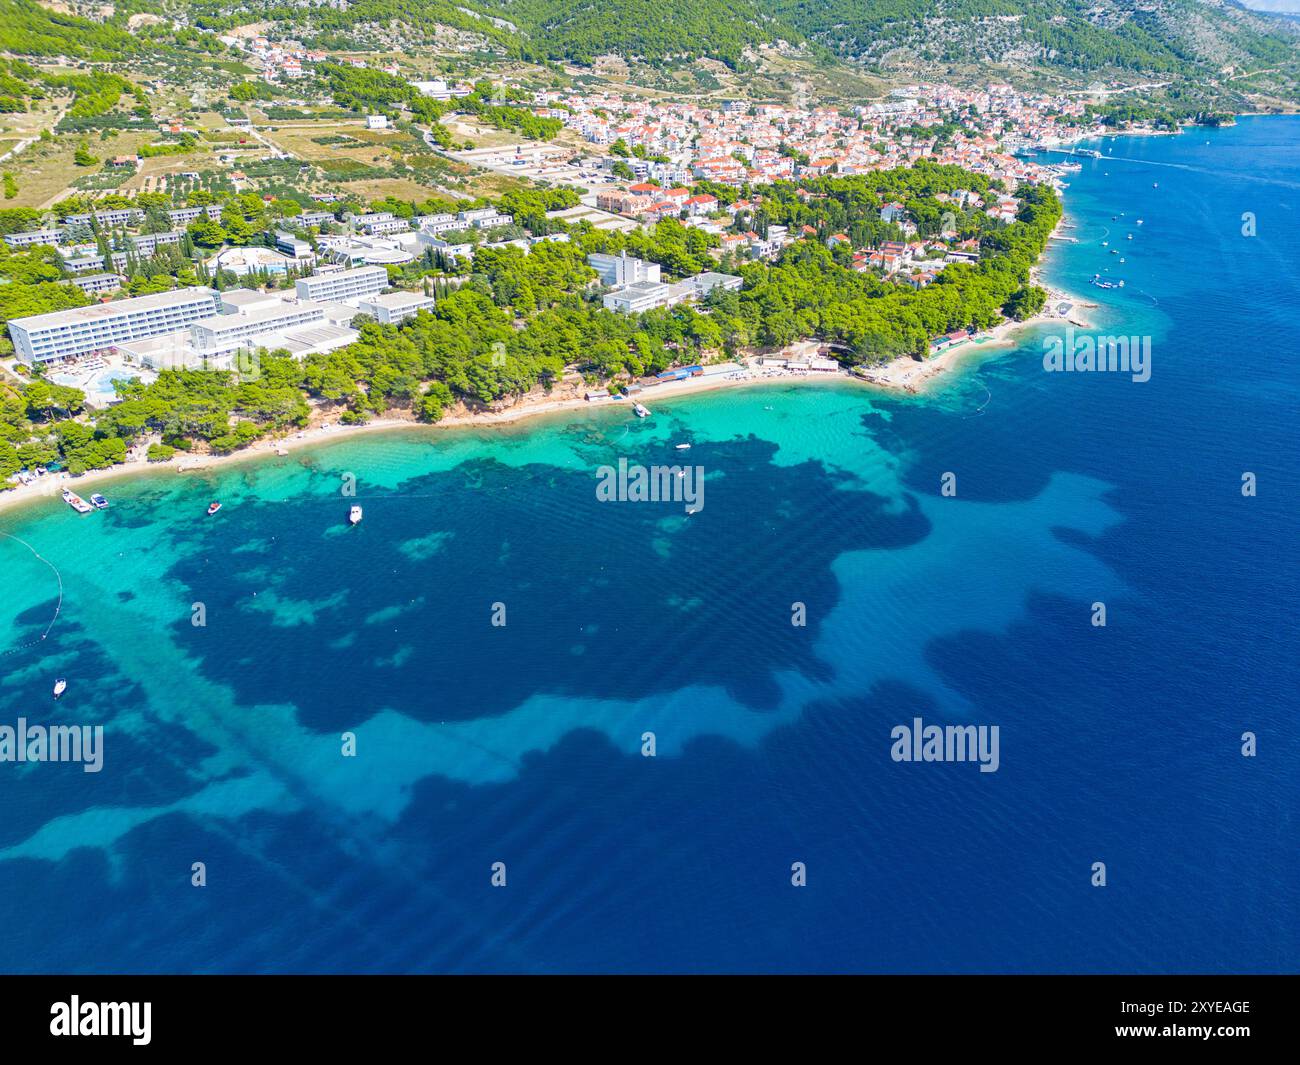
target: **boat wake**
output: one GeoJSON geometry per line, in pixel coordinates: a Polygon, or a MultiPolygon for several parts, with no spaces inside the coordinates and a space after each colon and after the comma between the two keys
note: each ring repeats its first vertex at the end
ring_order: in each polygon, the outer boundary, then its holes
{"type": "Polygon", "coordinates": [[[962,420],[968,420],[977,417],[983,416],[986,408],[991,400],[991,392],[986,384],[984,386],[986,395],[983,401],[975,411],[967,415],[963,415],[962,420]]]}
{"type": "MultiPolygon", "coordinates": [[[[1219,177],[1229,176],[1222,170],[1187,164],[1109,155],[1108,161],[1121,162],[1183,170],[1194,173],[1219,177]]],[[[1238,179],[1296,189],[1300,189],[1300,183],[1276,179],[1259,175],[1253,175],[1234,170],[1230,175],[1234,181],[1238,179]]]]}

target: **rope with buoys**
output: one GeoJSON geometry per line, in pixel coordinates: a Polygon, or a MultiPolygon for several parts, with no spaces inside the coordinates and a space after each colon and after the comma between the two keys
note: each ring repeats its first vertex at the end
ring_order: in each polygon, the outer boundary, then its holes
{"type": "Polygon", "coordinates": [[[38,639],[26,642],[0,653],[0,657],[5,657],[37,645],[47,637],[60,615],[63,597],[63,584],[60,572],[56,566],[42,555],[30,544],[21,538],[10,533],[0,531],[0,537],[11,539],[21,544],[29,550],[33,556],[45,564],[54,572],[58,585],[58,596],[53,615],[38,639]]]}

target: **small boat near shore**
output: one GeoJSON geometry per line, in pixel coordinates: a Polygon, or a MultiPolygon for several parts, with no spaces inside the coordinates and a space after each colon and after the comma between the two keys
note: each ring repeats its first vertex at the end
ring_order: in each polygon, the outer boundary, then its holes
{"type": "Polygon", "coordinates": [[[53,688],[53,696],[56,700],[60,698],[67,688],[67,680],[59,677],[55,682],[53,688]]]}
{"type": "Polygon", "coordinates": [[[62,499],[66,503],[79,514],[86,514],[92,511],[92,506],[78,495],[70,490],[65,488],[62,492],[62,499]]]}
{"type": "Polygon", "coordinates": [[[650,415],[650,410],[639,402],[634,402],[633,407],[633,411],[638,418],[644,418],[650,415]]]}
{"type": "Polygon", "coordinates": [[[214,501],[210,503],[206,511],[206,516],[211,516],[217,513],[222,507],[222,503],[214,501]]]}
{"type": "Polygon", "coordinates": [[[90,496],[90,502],[95,509],[105,509],[109,506],[109,502],[106,497],[99,493],[95,493],[90,496]]]}
{"type": "Polygon", "coordinates": [[[349,524],[354,526],[360,523],[363,517],[363,508],[358,505],[353,505],[350,509],[348,517],[349,524]]]}

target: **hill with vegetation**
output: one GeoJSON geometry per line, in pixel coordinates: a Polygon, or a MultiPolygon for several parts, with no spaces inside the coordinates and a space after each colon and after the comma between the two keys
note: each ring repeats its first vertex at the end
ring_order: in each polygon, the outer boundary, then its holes
{"type": "Polygon", "coordinates": [[[1229,0],[872,0],[774,0],[773,12],[811,38],[845,57],[885,68],[909,64],[990,62],[1091,71],[1113,69],[1147,73],[1189,75],[1201,70],[1294,63],[1300,39],[1293,24],[1276,17],[1254,13],[1229,0]]]}
{"type": "Polygon", "coordinates": [[[1170,81],[1224,94],[1257,92],[1300,98],[1300,22],[1277,15],[1249,10],[1233,0],[545,0],[340,0],[335,4],[306,4],[287,0],[121,0],[106,21],[88,4],[46,8],[34,0],[0,0],[0,51],[29,56],[64,56],[94,60],[121,59],[172,42],[190,45],[242,25],[264,22],[315,47],[369,51],[400,51],[427,44],[468,48],[511,58],[589,64],[602,55],[615,55],[649,64],[671,59],[712,58],[740,71],[754,64],[761,48],[781,41],[820,58],[846,60],[886,77],[980,76],[993,66],[1004,77],[1042,73],[1081,83],[1112,76],[1170,81]]]}
{"type": "MultiPolygon", "coordinates": [[[[838,57],[885,75],[925,76],[996,65],[1013,72],[1046,72],[1081,81],[1104,75],[1143,75],[1174,80],[1224,83],[1264,70],[1264,84],[1237,86],[1294,95],[1300,80],[1300,24],[1284,17],[1249,10],[1232,0],[544,0],[353,0],[341,6],[303,6],[283,0],[245,0],[235,3],[200,0],[186,5],[196,27],[212,32],[263,19],[283,24],[318,44],[370,48],[419,40],[445,42],[449,31],[490,50],[515,58],[589,63],[605,54],[654,63],[667,59],[708,57],[744,70],[760,47],[782,41],[824,58],[838,57]]],[[[132,0],[133,8],[164,7],[167,0],[132,0]]]]}

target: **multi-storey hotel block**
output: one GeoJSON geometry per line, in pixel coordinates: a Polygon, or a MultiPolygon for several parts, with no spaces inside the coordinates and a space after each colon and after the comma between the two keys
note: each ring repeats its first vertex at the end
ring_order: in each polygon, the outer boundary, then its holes
{"type": "Polygon", "coordinates": [[[40,230],[18,233],[12,233],[4,236],[5,243],[12,248],[23,248],[38,245],[58,246],[63,238],[61,230],[53,230],[40,230]]]}
{"type": "Polygon", "coordinates": [[[386,268],[374,266],[367,266],[350,269],[321,272],[296,281],[297,299],[311,301],[330,301],[354,304],[360,300],[377,294],[389,285],[386,268]]]}
{"type": "Polygon", "coordinates": [[[358,303],[358,310],[362,313],[372,316],[381,324],[397,324],[415,316],[421,311],[432,312],[435,306],[435,298],[418,293],[406,292],[393,292],[372,296],[358,303]]]}
{"type": "Polygon", "coordinates": [[[196,352],[209,354],[227,352],[256,341],[270,334],[279,334],[302,326],[324,323],[326,309],[318,303],[299,300],[293,303],[274,301],[279,305],[242,309],[235,313],[224,313],[198,321],[190,328],[190,344],[196,352]]]}
{"type": "Polygon", "coordinates": [[[49,362],[111,348],[128,342],[184,329],[199,320],[217,314],[219,310],[219,293],[205,287],[192,287],[174,291],[15,319],[7,324],[19,361],[31,364],[49,362]]]}

